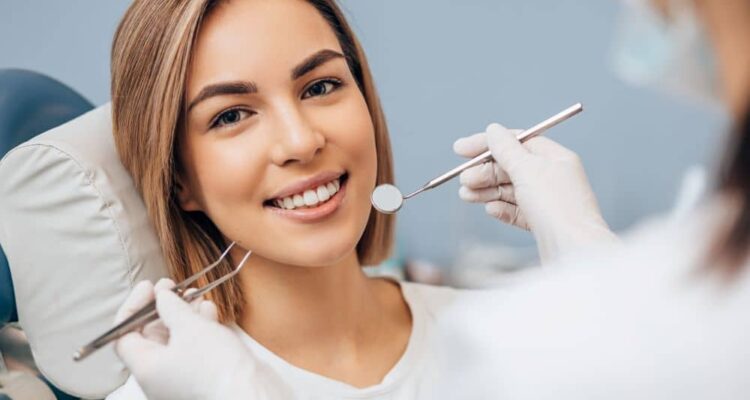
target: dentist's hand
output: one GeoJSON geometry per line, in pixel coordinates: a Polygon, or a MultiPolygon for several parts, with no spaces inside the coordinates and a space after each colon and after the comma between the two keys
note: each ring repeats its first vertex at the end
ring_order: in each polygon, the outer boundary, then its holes
{"type": "Polygon", "coordinates": [[[498,124],[490,124],[486,132],[457,140],[454,144],[454,151],[461,156],[472,158],[490,149],[495,162],[483,164],[464,171],[460,176],[461,186],[458,194],[464,201],[485,203],[486,212],[502,221],[530,231],[535,235],[542,261],[546,262],[568,251],[593,242],[618,240],[610,230],[602,217],[594,194],[590,186],[581,162],[576,154],[546,137],[535,137],[522,145],[515,136],[521,131],[507,129],[498,124]]]}
{"type": "Polygon", "coordinates": [[[135,377],[141,388],[150,400],[225,399],[260,399],[258,387],[254,385],[255,363],[248,349],[230,329],[217,322],[217,310],[214,303],[200,299],[192,304],[187,303],[168,289],[175,284],[168,280],[161,280],[153,287],[149,281],[140,282],[133,290],[118,312],[116,322],[122,321],[155,297],[160,320],[144,328],[142,332],[137,331],[124,336],[116,342],[117,353],[135,377]]]}

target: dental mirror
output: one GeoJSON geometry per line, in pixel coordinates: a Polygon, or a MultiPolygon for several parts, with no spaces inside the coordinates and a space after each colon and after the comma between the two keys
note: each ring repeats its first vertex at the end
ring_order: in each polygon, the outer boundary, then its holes
{"type": "MultiPolygon", "coordinates": [[[[428,182],[416,191],[404,197],[401,191],[395,186],[391,184],[382,184],[376,187],[371,196],[371,202],[375,209],[384,214],[394,214],[401,208],[405,200],[425,191],[436,187],[459,175],[462,171],[481,164],[492,161],[492,155],[490,150],[487,151],[428,182]]],[[[583,111],[583,107],[581,103],[577,103],[544,121],[522,132],[518,135],[518,139],[522,143],[545,132],[548,129],[574,116],[583,111]]]]}
{"type": "Polygon", "coordinates": [[[386,214],[392,214],[398,211],[403,204],[404,198],[400,190],[396,186],[389,184],[383,184],[376,187],[371,196],[371,204],[380,212],[386,214]]]}

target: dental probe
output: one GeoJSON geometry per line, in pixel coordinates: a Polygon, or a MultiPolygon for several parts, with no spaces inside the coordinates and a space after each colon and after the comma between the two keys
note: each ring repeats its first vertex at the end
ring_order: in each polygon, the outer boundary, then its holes
{"type": "MultiPolygon", "coordinates": [[[[434,188],[446,182],[459,174],[465,170],[484,163],[492,161],[492,154],[489,150],[439,176],[429,181],[416,191],[404,197],[401,191],[395,186],[391,184],[382,184],[375,188],[371,197],[371,203],[380,213],[392,214],[398,211],[402,206],[404,201],[417,195],[423,192],[434,188]]],[[[520,133],[517,137],[520,142],[524,142],[543,133],[548,129],[574,116],[583,111],[583,107],[581,103],[577,103],[542,122],[520,133]]]]}

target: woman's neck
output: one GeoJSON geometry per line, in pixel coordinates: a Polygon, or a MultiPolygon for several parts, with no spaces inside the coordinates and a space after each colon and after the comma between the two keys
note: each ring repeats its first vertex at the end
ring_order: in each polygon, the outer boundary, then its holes
{"type": "Polygon", "coordinates": [[[371,280],[363,273],[355,251],[336,264],[323,267],[304,267],[284,265],[258,258],[244,270],[240,277],[245,299],[244,313],[237,322],[247,333],[276,353],[294,353],[316,349],[324,354],[335,354],[346,348],[350,350],[372,342],[380,331],[384,316],[382,299],[371,280]]]}

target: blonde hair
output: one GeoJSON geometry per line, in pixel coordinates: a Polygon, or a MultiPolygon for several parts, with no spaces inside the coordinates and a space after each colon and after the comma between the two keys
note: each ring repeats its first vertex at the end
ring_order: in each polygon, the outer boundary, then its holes
{"type": "MultiPolygon", "coordinates": [[[[135,186],[141,195],[160,242],[170,275],[176,281],[183,280],[217,259],[226,244],[216,226],[203,213],[185,212],[177,203],[175,193],[175,176],[180,169],[175,150],[184,119],[186,77],[190,67],[192,49],[204,18],[216,4],[217,0],[134,0],[119,25],[113,41],[111,62],[113,131],[116,147],[122,162],[133,178],[135,186]]],[[[325,19],[336,35],[351,71],[367,103],[374,128],[377,153],[377,184],[393,182],[392,154],[384,115],[363,50],[334,0],[307,0],[325,19]]],[[[392,249],[395,221],[393,217],[371,211],[366,228],[356,247],[360,264],[373,265],[382,262],[392,249]]],[[[218,305],[220,319],[224,322],[233,321],[240,316],[244,302],[241,288],[237,280],[231,280],[207,295],[218,305]]],[[[198,285],[202,285],[228,272],[232,265],[227,260],[198,285]]]]}

